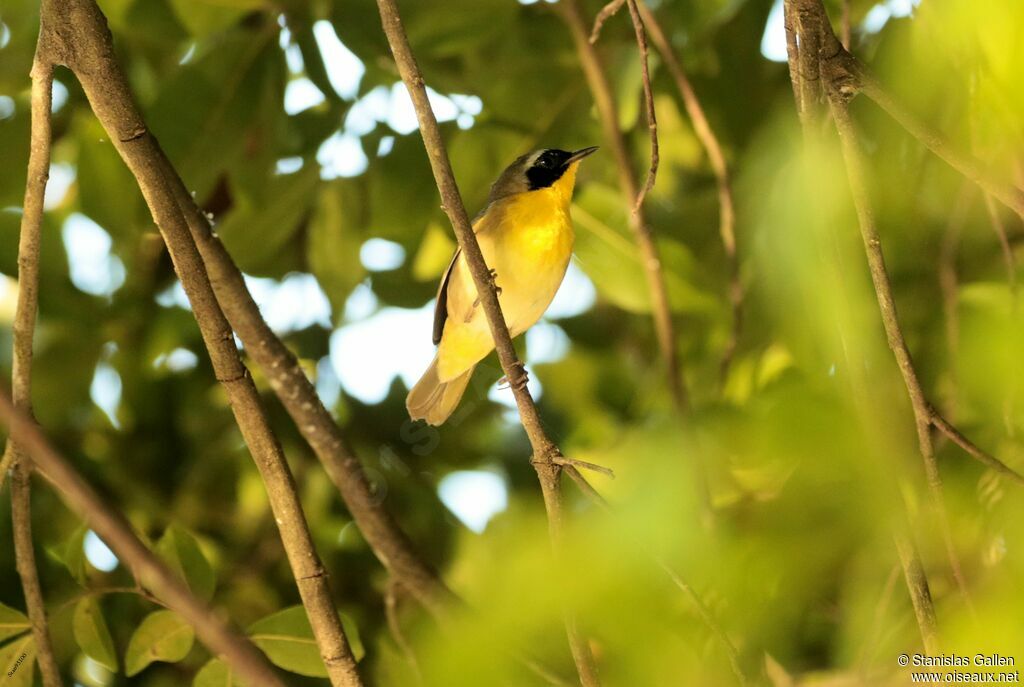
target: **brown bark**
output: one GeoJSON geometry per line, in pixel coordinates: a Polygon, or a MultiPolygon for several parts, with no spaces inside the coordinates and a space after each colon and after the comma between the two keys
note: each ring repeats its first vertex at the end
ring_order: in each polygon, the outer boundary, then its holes
{"type": "MultiPolygon", "coordinates": [[[[557,556],[562,527],[560,479],[561,467],[554,460],[562,455],[558,448],[547,435],[527,385],[526,372],[516,353],[498,301],[493,277],[482,255],[456,183],[440,130],[429,102],[423,78],[415,59],[394,0],[377,0],[382,24],[401,77],[407,88],[415,108],[421,134],[442,202],[442,206],[453,226],[458,242],[471,273],[492,334],[500,362],[513,391],[522,423],[533,449],[532,461],[540,482],[548,517],[551,540],[557,556]]],[[[571,612],[567,612],[565,624],[570,646],[583,687],[598,687],[600,683],[596,667],[587,642],[577,627],[571,612]]]]}
{"type": "MultiPolygon", "coordinates": [[[[38,308],[40,238],[45,190],[49,174],[51,139],[50,114],[52,95],[53,71],[43,47],[38,47],[32,69],[30,153],[19,240],[18,269],[19,288],[13,330],[12,394],[14,404],[29,416],[32,412],[31,393],[31,373],[34,334],[38,308]]],[[[60,687],[62,681],[50,638],[46,611],[37,569],[32,534],[30,488],[31,463],[23,458],[21,448],[17,442],[9,439],[6,452],[10,456],[12,517],[15,560],[37,649],[37,659],[44,687],[60,687]]]]}
{"type": "Polygon", "coordinates": [[[731,177],[722,147],[710,123],[686,73],[669,40],[653,13],[642,1],[639,5],[640,12],[651,38],[675,83],[694,128],[695,133],[704,148],[716,180],[719,204],[719,233],[726,257],[729,271],[728,297],[732,313],[732,324],[730,336],[720,362],[720,380],[724,382],[738,346],[743,322],[743,295],[735,227],[736,220],[731,177]]]}
{"type": "Polygon", "coordinates": [[[688,411],[689,403],[682,365],[679,358],[674,324],[658,248],[643,208],[634,205],[640,190],[631,163],[625,140],[618,126],[617,110],[612,89],[594,46],[589,42],[589,37],[578,0],[561,0],[556,6],[570,30],[584,74],[597,106],[605,141],[612,153],[618,174],[620,189],[628,206],[635,208],[629,215],[629,224],[639,248],[650,295],[653,320],[667,379],[674,403],[683,412],[688,411]]]}
{"type": "Polygon", "coordinates": [[[68,507],[82,518],[138,577],[150,589],[194,628],[197,636],[214,654],[222,657],[240,677],[256,687],[285,687],[264,657],[245,637],[226,625],[219,615],[197,598],[174,572],[143,544],[123,515],[108,506],[105,500],[55,451],[41,431],[29,417],[15,407],[6,393],[0,392],[0,419],[8,428],[11,436],[20,446],[45,478],[57,488],[68,507]]]}
{"type": "Polygon", "coordinates": [[[327,583],[327,574],[316,552],[289,467],[265,413],[258,392],[235,347],[233,335],[215,297],[204,266],[172,190],[164,176],[159,147],[143,121],[113,53],[112,40],[103,15],[93,0],[45,0],[42,7],[40,41],[46,41],[56,61],[69,67],[78,78],[97,117],[137,181],[153,217],[165,241],[180,280],[189,299],[217,377],[226,392],[237,424],[263,479],[288,560],[332,684],[338,687],[358,687],[362,684],[327,583]]]}
{"type": "Polygon", "coordinates": [[[165,156],[159,152],[165,178],[171,186],[204,262],[220,306],[251,357],[267,377],[273,390],[316,455],[343,499],[361,532],[378,559],[414,597],[436,616],[444,616],[447,608],[458,601],[436,572],[419,554],[407,536],[372,492],[361,463],[303,371],[295,356],[265,322],[245,284],[243,276],[217,236],[212,232],[208,221],[165,156]]]}

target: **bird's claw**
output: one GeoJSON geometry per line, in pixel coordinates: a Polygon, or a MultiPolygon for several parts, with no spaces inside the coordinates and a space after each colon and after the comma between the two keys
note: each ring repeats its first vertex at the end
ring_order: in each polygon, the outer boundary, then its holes
{"type": "MultiPolygon", "coordinates": [[[[502,293],[502,288],[497,285],[497,273],[495,269],[489,269],[489,274],[491,281],[491,283],[495,291],[495,295],[500,297],[502,293]]],[[[481,300],[479,294],[472,305],[474,309],[480,305],[481,300]]]]}

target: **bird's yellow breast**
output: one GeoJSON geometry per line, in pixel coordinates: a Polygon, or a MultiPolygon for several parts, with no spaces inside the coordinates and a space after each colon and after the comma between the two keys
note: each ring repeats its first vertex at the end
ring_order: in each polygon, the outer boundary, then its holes
{"type": "MultiPolygon", "coordinates": [[[[512,337],[524,332],[542,316],[554,297],[564,277],[572,253],[574,236],[569,207],[575,176],[575,164],[551,187],[516,194],[496,201],[475,227],[480,248],[488,265],[496,274],[496,282],[500,289],[499,301],[512,337]]],[[[477,307],[477,292],[461,256],[454,266],[448,289],[448,316],[438,353],[438,373],[442,380],[452,379],[479,362],[494,346],[482,309],[477,307]]]]}

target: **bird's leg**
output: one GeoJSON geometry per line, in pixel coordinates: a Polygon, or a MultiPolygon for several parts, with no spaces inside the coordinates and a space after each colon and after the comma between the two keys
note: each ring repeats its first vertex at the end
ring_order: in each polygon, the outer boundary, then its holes
{"type": "Polygon", "coordinates": [[[498,382],[499,389],[502,389],[511,387],[517,390],[521,390],[527,387],[528,381],[528,374],[523,363],[519,362],[516,369],[517,373],[513,381],[510,382],[508,375],[502,377],[498,382]]]}
{"type": "MultiPolygon", "coordinates": [[[[495,269],[489,269],[489,273],[492,285],[494,287],[496,296],[500,296],[502,292],[501,287],[497,285],[497,273],[495,269]]],[[[474,309],[480,305],[480,299],[479,294],[472,305],[474,309]]]]}

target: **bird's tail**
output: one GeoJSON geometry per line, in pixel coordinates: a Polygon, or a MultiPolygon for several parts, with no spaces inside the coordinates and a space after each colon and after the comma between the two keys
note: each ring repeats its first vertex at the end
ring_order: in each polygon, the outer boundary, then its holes
{"type": "Polygon", "coordinates": [[[472,367],[460,376],[446,382],[441,382],[437,370],[437,357],[411,390],[406,401],[406,407],[412,420],[424,419],[431,425],[438,426],[444,423],[457,407],[467,387],[475,367],[472,367]]]}

